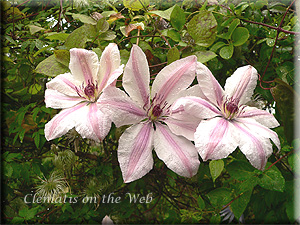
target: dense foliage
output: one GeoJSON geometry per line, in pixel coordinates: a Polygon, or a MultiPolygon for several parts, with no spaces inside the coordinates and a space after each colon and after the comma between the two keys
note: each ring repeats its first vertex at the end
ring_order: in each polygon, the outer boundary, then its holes
{"type": "MultiPolygon", "coordinates": [[[[294,181],[299,174],[295,169],[295,164],[299,157],[295,152],[299,146],[299,139],[295,139],[293,131],[295,112],[293,101],[300,99],[295,90],[299,83],[294,76],[294,59],[299,43],[294,42],[299,29],[299,21],[295,9],[295,1],[241,0],[230,1],[174,0],[170,1],[134,0],[112,0],[36,1],[32,0],[20,1],[2,1],[2,50],[1,75],[2,139],[2,218],[4,223],[100,223],[106,214],[116,223],[227,223],[219,213],[229,206],[230,212],[235,215],[234,224],[243,216],[244,223],[294,223],[300,214],[294,214],[294,189],[299,188],[294,181]],[[113,125],[107,137],[99,144],[83,138],[74,130],[63,136],[52,141],[46,141],[44,133],[45,124],[60,110],[46,108],[44,101],[45,85],[52,77],[69,71],[70,48],[83,48],[92,50],[100,57],[103,50],[111,42],[116,43],[120,50],[122,63],[126,65],[132,44],[138,44],[146,54],[152,78],[165,66],[176,60],[193,54],[211,70],[221,85],[238,67],[249,64],[256,68],[260,76],[252,105],[272,112],[281,125],[273,130],[279,135],[282,149],[278,153],[275,147],[264,171],[256,170],[239,150],[225,159],[201,162],[198,173],[190,179],[179,176],[170,170],[154,154],[154,169],[141,179],[127,184],[123,181],[117,157],[118,140],[126,127],[117,128],[113,125]],[[36,196],[50,196],[56,196],[50,202],[41,200],[36,196]]],[[[121,87],[120,77],[116,86],[121,87]]]]}

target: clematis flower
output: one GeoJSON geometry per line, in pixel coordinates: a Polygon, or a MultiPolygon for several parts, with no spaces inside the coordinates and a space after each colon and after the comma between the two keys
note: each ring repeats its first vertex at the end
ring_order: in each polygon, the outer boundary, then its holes
{"type": "MultiPolygon", "coordinates": [[[[230,206],[227,206],[226,208],[221,211],[220,212],[220,216],[223,217],[224,217],[222,221],[228,220],[228,223],[231,223],[233,220],[235,216],[233,212],[232,211],[230,206]]],[[[239,224],[243,224],[244,222],[244,215],[242,214],[239,219],[239,221],[238,219],[239,224]]]]}
{"type": "Polygon", "coordinates": [[[123,77],[123,86],[127,94],[123,91],[114,87],[110,87],[105,90],[100,98],[100,103],[104,106],[103,110],[109,115],[117,127],[134,124],[126,129],[119,139],[118,154],[118,158],[125,183],[130,182],[142,177],[152,169],[153,165],[152,149],[153,147],[158,157],[172,170],[178,174],[185,177],[191,177],[196,174],[199,166],[199,161],[197,152],[193,144],[187,138],[192,139],[195,131],[198,119],[192,116],[186,118],[183,113],[183,109],[171,110],[172,103],[180,96],[185,96],[195,92],[196,88],[187,89],[195,77],[197,57],[192,56],[173,62],[158,73],[153,83],[151,93],[149,88],[150,78],[148,63],[145,55],[141,49],[135,44],[131,50],[130,57],[125,67],[123,77]]]}
{"type": "Polygon", "coordinates": [[[197,79],[203,95],[202,97],[185,97],[178,100],[174,105],[174,109],[183,106],[187,112],[202,119],[197,128],[195,135],[195,145],[202,159],[205,161],[209,159],[215,160],[225,158],[238,147],[254,167],[263,171],[268,158],[272,153],[272,145],[269,139],[273,141],[279,150],[280,148],[280,142],[276,133],[270,129],[278,126],[279,124],[272,114],[266,111],[244,105],[250,100],[257,83],[258,76],[256,69],[251,66],[246,66],[238,68],[231,77],[226,80],[225,89],[224,91],[210,71],[205,65],[198,63],[197,74],[197,79]]]}
{"type": "Polygon", "coordinates": [[[70,50],[70,62],[69,67],[71,72],[59,75],[46,84],[45,99],[46,107],[50,107],[63,110],[51,119],[45,126],[45,136],[48,141],[59,137],[65,134],[74,127],[79,134],[84,138],[88,138],[97,141],[103,140],[109,131],[111,126],[111,121],[108,116],[103,113],[99,108],[101,105],[97,104],[99,97],[104,89],[114,83],[117,78],[123,71],[120,65],[120,54],[116,44],[112,43],[107,46],[103,52],[99,63],[97,55],[93,51],[74,48],[70,50]]]}

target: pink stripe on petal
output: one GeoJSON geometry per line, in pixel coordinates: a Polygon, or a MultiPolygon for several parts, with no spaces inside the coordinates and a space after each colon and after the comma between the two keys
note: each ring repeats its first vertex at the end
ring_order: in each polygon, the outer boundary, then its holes
{"type": "Polygon", "coordinates": [[[133,148],[131,152],[128,164],[128,166],[126,174],[124,181],[126,182],[131,179],[130,178],[134,172],[134,171],[142,156],[142,155],[146,150],[146,149],[150,142],[152,142],[152,137],[150,132],[152,128],[152,124],[151,123],[147,123],[143,125],[143,126],[136,137],[134,141],[133,148]]]}
{"type": "Polygon", "coordinates": [[[89,123],[90,123],[93,130],[99,140],[101,141],[101,135],[99,127],[99,123],[100,121],[98,120],[97,111],[98,111],[97,104],[95,103],[91,103],[89,107],[88,118],[89,123]]]}
{"type": "Polygon", "coordinates": [[[99,103],[105,105],[111,106],[112,108],[116,108],[121,110],[127,113],[129,113],[138,116],[147,116],[146,111],[143,110],[128,102],[115,101],[105,100],[100,100],[99,103]]]}
{"type": "Polygon", "coordinates": [[[258,154],[261,161],[260,168],[257,168],[261,170],[264,168],[264,167],[266,163],[266,155],[260,140],[244,128],[240,126],[237,122],[233,122],[232,124],[246,135],[252,142],[255,146],[258,154]]]}
{"type": "Polygon", "coordinates": [[[236,88],[236,91],[234,92],[233,99],[237,99],[240,100],[241,96],[245,93],[246,89],[247,89],[251,79],[252,69],[252,67],[250,67],[245,71],[245,75],[242,78],[244,79],[241,79],[236,88]]]}
{"type": "Polygon", "coordinates": [[[162,88],[160,89],[158,94],[159,98],[161,101],[162,102],[167,98],[169,94],[173,89],[174,87],[178,82],[184,74],[188,68],[192,66],[195,62],[196,61],[192,60],[188,62],[182,67],[177,71],[174,71],[174,75],[172,76],[167,80],[165,82],[162,86],[162,88]]]}
{"type": "MultiPolygon", "coordinates": [[[[132,48],[131,58],[132,60],[132,66],[134,77],[137,83],[137,85],[143,101],[145,104],[148,103],[148,92],[146,88],[143,79],[142,81],[142,76],[140,72],[139,67],[138,61],[135,56],[134,51],[136,51],[135,48],[132,48]]],[[[144,64],[143,66],[145,66],[144,64]]]]}
{"type": "Polygon", "coordinates": [[[54,79],[60,79],[61,80],[67,85],[76,91],[76,85],[74,84],[70,81],[64,77],[62,76],[58,76],[54,79]]]}
{"type": "Polygon", "coordinates": [[[217,146],[223,139],[225,137],[229,127],[229,122],[225,119],[220,119],[215,127],[211,132],[209,138],[207,150],[206,155],[203,159],[205,161],[209,159],[214,152],[214,151],[217,146]]]}
{"type": "Polygon", "coordinates": [[[49,135],[47,136],[51,137],[54,131],[57,127],[59,123],[69,115],[74,112],[87,105],[85,104],[87,103],[82,103],[84,104],[79,104],[76,106],[69,109],[65,109],[65,111],[59,114],[57,114],[58,116],[54,119],[52,124],[50,128],[49,129],[49,135]]]}
{"type": "Polygon", "coordinates": [[[190,161],[184,153],[184,149],[181,148],[170,135],[168,131],[165,129],[164,125],[162,125],[155,123],[157,124],[156,129],[158,129],[170,146],[171,149],[175,151],[175,153],[181,161],[183,165],[184,165],[191,177],[193,176],[193,167],[190,161]]]}

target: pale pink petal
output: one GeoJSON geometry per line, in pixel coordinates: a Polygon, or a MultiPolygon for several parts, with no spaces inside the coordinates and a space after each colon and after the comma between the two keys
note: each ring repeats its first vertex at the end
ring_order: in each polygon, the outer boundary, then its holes
{"type": "Polygon", "coordinates": [[[162,102],[166,101],[170,104],[174,101],[180,91],[187,89],[190,84],[195,80],[197,60],[196,56],[190,56],[185,58],[178,60],[163,68],[157,75],[153,83],[151,91],[152,99],[156,95],[162,102]]]}
{"type": "Polygon", "coordinates": [[[149,104],[149,94],[150,90],[149,88],[150,76],[148,64],[147,59],[141,48],[134,44],[131,50],[130,57],[125,67],[123,77],[122,84],[125,90],[133,100],[137,102],[142,106],[149,104]]]}
{"type": "Polygon", "coordinates": [[[57,109],[65,108],[69,108],[74,106],[84,100],[84,99],[78,96],[69,96],[61,93],[56,90],[50,89],[46,89],[45,94],[45,99],[46,107],[49,107],[57,109]]]}
{"type": "Polygon", "coordinates": [[[199,123],[200,123],[201,119],[190,114],[189,114],[185,111],[184,110],[182,105],[182,110],[178,110],[180,109],[178,107],[177,110],[172,112],[169,117],[165,120],[164,121],[168,126],[172,132],[174,134],[183,136],[188,139],[193,141],[194,139],[194,134],[199,123]]]}
{"type": "Polygon", "coordinates": [[[177,93],[179,94],[174,95],[176,99],[175,102],[178,98],[182,97],[191,96],[197,97],[200,97],[207,100],[206,97],[202,91],[199,85],[198,84],[183,90],[179,92],[177,93]]]}
{"type": "Polygon", "coordinates": [[[110,217],[106,215],[103,219],[102,222],[102,224],[114,224],[113,221],[109,218],[110,217]]]}
{"type": "Polygon", "coordinates": [[[152,147],[153,137],[153,130],[152,123],[146,122],[148,123],[140,123],[132,126],[125,130],[125,131],[121,136],[119,140],[118,153],[118,158],[120,165],[123,177],[125,183],[131,182],[138,179],[142,177],[150,171],[153,167],[152,147]]]}
{"type": "Polygon", "coordinates": [[[94,82],[97,80],[97,76],[99,67],[99,62],[98,57],[96,53],[90,50],[81,49],[75,48],[71,49],[70,50],[70,62],[69,67],[71,72],[75,79],[81,82],[85,82],[85,86],[86,85],[90,82],[94,82]]]}
{"type": "Polygon", "coordinates": [[[224,91],[209,69],[206,66],[199,62],[197,62],[197,68],[196,70],[198,83],[201,88],[202,91],[209,101],[210,101],[217,106],[219,106],[222,104],[222,100],[224,95],[224,91]]]}
{"type": "Polygon", "coordinates": [[[197,128],[195,135],[195,145],[202,159],[205,161],[209,159],[215,160],[225,158],[235,150],[238,145],[237,142],[237,137],[235,137],[235,133],[232,132],[234,128],[231,123],[227,120],[221,117],[217,117],[207,120],[202,120],[197,128]]]}
{"type": "Polygon", "coordinates": [[[102,91],[107,87],[111,85],[112,86],[116,86],[116,81],[119,76],[123,73],[123,69],[124,65],[121,65],[121,66],[112,72],[105,86],[104,85],[104,89],[100,89],[98,90],[102,91]]]}
{"type": "MultiPolygon", "coordinates": [[[[104,50],[101,56],[100,61],[100,66],[98,74],[99,91],[100,90],[101,92],[106,85],[107,85],[108,81],[114,72],[115,70],[119,69],[121,60],[120,59],[120,53],[117,44],[113,43],[110,43],[104,50]]],[[[117,74],[115,73],[114,75],[118,75],[115,79],[123,72],[118,70],[117,74]]]]}
{"type": "Polygon", "coordinates": [[[78,97],[79,96],[77,92],[76,88],[82,84],[79,81],[75,80],[71,73],[66,73],[57,76],[47,83],[46,84],[47,89],[57,90],[59,92],[66,95],[70,96],[74,96],[78,97]]]}
{"type": "Polygon", "coordinates": [[[248,107],[248,106],[244,108],[243,113],[242,112],[239,116],[239,118],[251,118],[256,120],[256,121],[269,128],[273,128],[278,126],[280,125],[273,115],[268,112],[265,110],[261,110],[254,107],[248,107]]]}
{"type": "Polygon", "coordinates": [[[201,98],[197,97],[187,96],[189,97],[184,97],[180,98],[174,102],[171,108],[171,110],[175,112],[180,111],[184,109],[185,111],[193,116],[197,117],[201,119],[211,118],[216,116],[220,116],[222,114],[221,113],[218,108],[217,109],[214,105],[207,101],[201,98]]]}
{"type": "Polygon", "coordinates": [[[256,86],[258,77],[257,72],[255,68],[249,65],[248,66],[244,66],[239,68],[228,78],[227,79],[225,85],[225,92],[228,97],[233,97],[233,99],[237,99],[240,105],[244,104],[251,100],[251,97],[256,86]]]}
{"type": "Polygon", "coordinates": [[[93,140],[97,142],[101,141],[105,138],[109,131],[111,127],[111,121],[109,117],[98,109],[97,103],[90,103],[85,107],[84,112],[82,112],[80,121],[77,124],[75,128],[78,133],[84,138],[92,139],[93,140]]]}
{"type": "Polygon", "coordinates": [[[101,95],[98,101],[98,104],[102,111],[107,114],[116,125],[118,127],[125,125],[138,123],[147,117],[146,111],[142,108],[134,101],[124,92],[117,88],[109,86],[104,91],[101,95]]]}
{"type": "Polygon", "coordinates": [[[236,121],[242,124],[250,130],[251,130],[251,133],[256,133],[258,137],[259,136],[266,138],[270,138],[280,151],[280,141],[276,132],[273,131],[264,125],[258,122],[252,117],[253,118],[237,118],[236,121]]]}
{"type": "Polygon", "coordinates": [[[45,136],[48,141],[56,138],[60,137],[65,134],[77,124],[82,118],[82,114],[83,113],[87,103],[81,103],[71,108],[65,109],[64,109],[59,113],[52,118],[46,125],[45,123],[45,136]]]}
{"type": "Polygon", "coordinates": [[[192,177],[197,173],[200,162],[198,158],[198,155],[194,145],[190,141],[183,137],[178,136],[172,133],[168,127],[159,123],[155,123],[156,129],[154,133],[154,148],[157,155],[166,165],[170,169],[176,173],[182,176],[187,177],[192,177]]]}
{"type": "Polygon", "coordinates": [[[253,127],[245,126],[245,124],[235,121],[231,123],[235,126],[235,127],[234,131],[236,135],[239,135],[238,142],[239,148],[254,167],[260,170],[263,170],[267,162],[268,157],[272,154],[272,145],[269,139],[264,137],[256,132],[255,129],[259,129],[256,127],[254,130],[253,127]]]}

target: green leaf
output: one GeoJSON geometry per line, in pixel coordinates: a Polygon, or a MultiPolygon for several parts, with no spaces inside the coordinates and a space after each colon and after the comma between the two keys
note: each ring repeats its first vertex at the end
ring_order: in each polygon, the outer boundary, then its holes
{"type": "Polygon", "coordinates": [[[133,11],[137,11],[141,9],[148,8],[146,7],[150,4],[150,0],[123,0],[123,5],[127,8],[133,11]]]}
{"type": "Polygon", "coordinates": [[[238,194],[240,194],[244,192],[250,191],[250,190],[252,191],[254,187],[258,184],[258,178],[257,176],[253,176],[249,178],[239,185],[238,194]]]}
{"type": "Polygon", "coordinates": [[[152,14],[155,14],[161,17],[170,21],[171,14],[176,5],[173,6],[168,9],[163,11],[159,10],[149,12],[152,14]]]}
{"type": "Polygon", "coordinates": [[[54,40],[65,41],[69,35],[70,34],[65,33],[61,33],[51,32],[52,33],[45,34],[47,35],[46,38],[47,39],[52,40],[50,41],[54,40]]]}
{"type": "Polygon", "coordinates": [[[231,210],[232,210],[236,219],[239,220],[239,219],[245,210],[250,200],[252,194],[252,190],[244,193],[238,198],[232,202],[230,206],[231,206],[231,210]]]}
{"type": "Polygon", "coordinates": [[[23,224],[24,220],[25,219],[17,216],[13,218],[10,223],[13,224],[23,224]]]}
{"type": "Polygon", "coordinates": [[[168,51],[167,56],[168,64],[169,64],[179,59],[180,59],[180,54],[179,50],[175,47],[172,48],[168,51]]]}
{"type": "Polygon", "coordinates": [[[42,88],[41,85],[36,83],[37,84],[32,84],[29,88],[29,90],[28,90],[30,94],[34,94],[33,95],[38,93],[41,89],[42,88]]]}
{"type": "Polygon", "coordinates": [[[179,31],[178,33],[175,29],[171,29],[167,31],[167,36],[171,38],[173,40],[178,42],[181,41],[181,37],[179,31]]]}
{"type": "Polygon", "coordinates": [[[239,46],[244,44],[248,39],[250,35],[249,36],[249,32],[247,28],[243,27],[239,27],[237,28],[236,28],[232,34],[233,45],[235,46],[239,46]]]}
{"type": "Polygon", "coordinates": [[[223,42],[218,42],[214,44],[210,49],[211,51],[216,52],[217,50],[225,45],[227,45],[223,42]]]}
{"type": "Polygon", "coordinates": [[[70,59],[70,52],[67,50],[55,50],[54,53],[55,56],[57,61],[62,64],[66,66],[67,67],[69,67],[70,59]]]}
{"type": "Polygon", "coordinates": [[[187,25],[187,30],[188,32],[195,41],[195,43],[199,45],[204,47],[208,47],[213,44],[216,37],[217,31],[217,23],[215,18],[211,12],[204,10],[202,10],[190,20],[187,25]]]}
{"type": "Polygon", "coordinates": [[[217,188],[207,194],[207,196],[211,203],[214,207],[220,207],[220,208],[224,205],[228,204],[232,198],[230,190],[226,188],[217,188]]]}
{"type": "Polygon", "coordinates": [[[211,216],[210,221],[209,223],[212,224],[220,224],[221,220],[221,217],[219,213],[215,213],[211,216]]]}
{"type": "Polygon", "coordinates": [[[115,39],[117,37],[115,32],[110,30],[107,31],[103,33],[104,34],[99,35],[99,39],[102,40],[110,41],[115,39]]]}
{"type": "Polygon", "coordinates": [[[77,14],[73,13],[71,14],[74,19],[78,19],[79,20],[83,23],[95,25],[97,24],[97,21],[92,18],[92,17],[82,14],[77,14]]]}
{"type": "Polygon", "coordinates": [[[74,48],[84,48],[88,38],[87,37],[87,33],[86,26],[84,25],[74,30],[67,38],[65,42],[65,46],[69,49],[74,48]]]}
{"type": "Polygon", "coordinates": [[[214,160],[210,161],[209,165],[210,173],[212,177],[213,181],[214,182],[221,173],[224,168],[224,162],[221,158],[220,160],[214,160]]]}
{"type": "Polygon", "coordinates": [[[55,55],[52,55],[41,62],[40,62],[36,68],[36,72],[44,74],[52,77],[65,73],[69,71],[69,68],[62,64],[57,61],[55,55]]]}
{"type": "Polygon", "coordinates": [[[201,210],[205,209],[205,203],[201,196],[199,195],[197,199],[198,205],[201,210]]]}
{"type": "Polygon", "coordinates": [[[230,25],[227,32],[225,33],[223,33],[216,36],[227,40],[231,38],[233,32],[240,23],[240,20],[236,18],[236,19],[233,20],[230,25]]]}
{"type": "Polygon", "coordinates": [[[12,168],[11,164],[7,163],[4,163],[3,166],[3,171],[5,176],[10,177],[12,176],[13,172],[13,166],[12,168]]]}
{"type": "Polygon", "coordinates": [[[230,163],[226,168],[231,177],[232,177],[237,180],[242,181],[254,176],[255,174],[253,173],[254,169],[248,162],[240,161],[234,161],[230,163]]]}
{"type": "Polygon", "coordinates": [[[230,45],[222,47],[219,53],[222,58],[225,59],[230,59],[232,57],[234,48],[232,44],[230,44],[230,45]]]}
{"type": "Polygon", "coordinates": [[[23,209],[19,211],[19,216],[25,218],[25,220],[30,220],[34,218],[37,212],[38,207],[34,207],[36,208],[27,209],[29,208],[23,208],[23,209]]]}
{"type": "Polygon", "coordinates": [[[97,21],[96,28],[97,32],[104,32],[108,31],[109,27],[109,23],[104,19],[106,18],[101,18],[101,19],[97,21]]]}
{"type": "Polygon", "coordinates": [[[274,191],[278,191],[283,192],[285,184],[285,180],[279,170],[277,171],[278,170],[269,169],[263,173],[258,182],[260,186],[266,189],[274,191]]]}
{"type": "Polygon", "coordinates": [[[31,35],[32,35],[40,31],[45,30],[45,29],[39,26],[33,25],[28,25],[31,35]]]}
{"type": "Polygon", "coordinates": [[[172,26],[178,31],[180,31],[183,27],[186,21],[185,19],[185,15],[183,10],[177,5],[176,4],[170,16],[170,21],[172,26]]]}
{"type": "MultiPolygon", "coordinates": [[[[279,79],[277,78],[274,80],[278,83],[274,88],[273,86],[270,90],[275,101],[276,101],[276,105],[280,115],[284,129],[284,133],[288,142],[291,143],[294,138],[294,120],[295,116],[294,101],[294,97],[296,94],[291,86],[279,79]]],[[[299,100],[298,94],[297,96],[297,100],[299,100]]]]}
{"type": "Polygon", "coordinates": [[[192,55],[196,55],[197,57],[197,61],[203,63],[207,62],[216,57],[217,57],[217,54],[213,53],[215,52],[209,51],[195,51],[197,52],[193,52],[192,55]]]}

